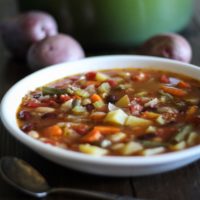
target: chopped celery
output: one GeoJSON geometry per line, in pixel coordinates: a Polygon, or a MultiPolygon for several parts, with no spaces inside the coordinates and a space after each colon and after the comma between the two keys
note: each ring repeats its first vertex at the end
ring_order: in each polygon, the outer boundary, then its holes
{"type": "Polygon", "coordinates": [[[150,156],[159,154],[165,152],[166,149],[163,147],[156,147],[158,148],[147,149],[143,151],[143,155],[146,156],[150,156]]]}
{"type": "Polygon", "coordinates": [[[182,150],[186,148],[186,142],[184,141],[182,141],[177,144],[172,146],[172,149],[175,150],[182,150]]]}
{"type": "Polygon", "coordinates": [[[137,97],[144,97],[148,95],[148,92],[146,91],[142,91],[137,93],[134,95],[137,97]]]}
{"type": "Polygon", "coordinates": [[[111,88],[110,84],[106,82],[103,83],[99,86],[97,90],[98,90],[99,93],[109,93],[111,88]]]}
{"type": "Polygon", "coordinates": [[[82,97],[86,98],[90,96],[90,95],[87,91],[82,89],[79,89],[75,91],[75,94],[81,97],[82,97]]]}
{"type": "Polygon", "coordinates": [[[152,121],[150,120],[145,119],[133,116],[128,116],[125,122],[125,125],[128,126],[134,127],[137,126],[148,126],[152,124],[152,121]]]}
{"type": "Polygon", "coordinates": [[[200,139],[200,137],[198,133],[196,132],[191,132],[188,137],[186,142],[187,142],[188,145],[191,146],[196,144],[200,139]]]}
{"type": "Polygon", "coordinates": [[[185,139],[192,130],[193,129],[192,125],[188,125],[184,127],[179,131],[181,132],[178,132],[174,139],[176,142],[180,142],[184,140],[185,140],[185,139]]]}
{"type": "Polygon", "coordinates": [[[157,147],[166,146],[167,144],[163,142],[155,141],[153,141],[143,140],[139,142],[146,148],[150,148],[157,147]]]}
{"type": "Polygon", "coordinates": [[[129,99],[128,95],[125,95],[119,99],[116,103],[116,106],[121,107],[128,107],[130,103],[130,99],[129,99]]]}
{"type": "Polygon", "coordinates": [[[123,90],[127,89],[131,87],[131,84],[127,83],[128,84],[121,84],[117,87],[122,90],[123,90]]]}
{"type": "Polygon", "coordinates": [[[120,109],[117,110],[108,112],[104,120],[106,122],[119,125],[124,125],[125,122],[127,117],[129,116],[122,110],[120,109]]]}
{"type": "Polygon", "coordinates": [[[93,103],[94,107],[97,109],[104,107],[104,105],[105,105],[103,101],[97,101],[93,103]]]}
{"type": "Polygon", "coordinates": [[[62,89],[47,87],[42,87],[42,91],[43,95],[53,95],[57,94],[55,95],[67,94],[67,92],[68,94],[67,89],[62,89]]]}

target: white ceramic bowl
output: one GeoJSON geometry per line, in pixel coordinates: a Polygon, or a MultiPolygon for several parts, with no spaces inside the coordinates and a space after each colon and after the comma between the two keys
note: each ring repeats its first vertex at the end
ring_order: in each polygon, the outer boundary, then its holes
{"type": "Polygon", "coordinates": [[[1,107],[1,118],[8,131],[17,139],[41,155],[59,164],[78,170],[90,173],[111,176],[133,176],[153,174],[164,172],[184,166],[200,158],[200,145],[182,151],[149,157],[124,157],[120,156],[116,157],[109,156],[97,157],[62,149],[43,143],[32,138],[24,133],[18,128],[16,120],[16,112],[22,98],[27,92],[52,81],[66,76],[88,71],[95,70],[137,67],[135,68],[149,68],[165,70],[191,76],[196,79],[200,79],[200,68],[192,65],[161,58],[138,56],[102,56],[98,57],[88,58],[82,60],[73,62],[60,64],[42,69],[28,76],[17,83],[7,92],[2,100],[1,107]]]}

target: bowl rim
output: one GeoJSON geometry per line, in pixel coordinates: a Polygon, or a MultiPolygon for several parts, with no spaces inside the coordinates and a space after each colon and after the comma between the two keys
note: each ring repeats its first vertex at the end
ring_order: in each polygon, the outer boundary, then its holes
{"type": "Polygon", "coordinates": [[[64,149],[47,144],[40,141],[29,136],[20,130],[17,126],[10,123],[6,115],[6,107],[7,99],[10,98],[10,94],[18,87],[18,85],[25,81],[31,77],[36,76],[42,72],[56,69],[56,67],[60,67],[64,65],[70,65],[70,63],[74,63],[73,64],[91,61],[98,61],[104,59],[135,59],[147,61],[163,62],[164,63],[184,65],[185,67],[189,67],[193,70],[197,70],[200,71],[200,68],[194,65],[173,60],[168,59],[149,56],[122,55],[105,55],[99,56],[89,57],[81,60],[65,63],[56,64],[37,71],[28,75],[16,83],[6,92],[1,101],[0,110],[0,116],[3,123],[6,129],[16,138],[28,147],[34,150],[38,150],[62,158],[69,159],[74,161],[93,164],[104,165],[132,166],[146,166],[167,163],[182,160],[194,156],[198,156],[200,153],[200,145],[188,148],[177,152],[173,152],[152,156],[144,157],[146,156],[95,156],[73,151],[72,150],[64,149]]]}

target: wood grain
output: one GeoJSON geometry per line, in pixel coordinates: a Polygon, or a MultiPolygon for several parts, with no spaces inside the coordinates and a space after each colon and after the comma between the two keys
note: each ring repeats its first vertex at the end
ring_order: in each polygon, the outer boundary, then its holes
{"type": "MultiPolygon", "coordinates": [[[[28,148],[14,139],[5,129],[1,123],[0,125],[0,157],[7,155],[17,156],[26,160],[32,164],[43,173],[46,178],[47,176],[51,186],[57,186],[77,188],[123,194],[157,200],[196,200],[200,199],[200,161],[194,163],[186,167],[170,172],[151,176],[127,178],[115,178],[91,175],[83,173],[62,167],[47,160],[38,155],[28,148]]],[[[26,75],[30,73],[30,72],[23,63],[18,63],[10,58],[7,52],[0,41],[0,96],[2,99],[3,94],[17,81],[26,75]]],[[[196,11],[194,16],[188,27],[181,33],[187,38],[191,44],[194,52],[192,62],[193,64],[200,65],[200,1],[198,0],[195,7],[196,11]]],[[[19,200],[33,199],[15,190],[6,184],[0,176],[0,200],[19,200]]],[[[0,19],[4,19],[8,16],[16,15],[17,9],[15,0],[0,0],[0,19]]],[[[65,195],[55,196],[45,198],[47,199],[62,200],[67,199],[65,195]]]]}

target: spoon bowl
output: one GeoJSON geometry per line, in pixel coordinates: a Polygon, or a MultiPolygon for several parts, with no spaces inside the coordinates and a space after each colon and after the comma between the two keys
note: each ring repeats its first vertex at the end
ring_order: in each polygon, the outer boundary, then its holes
{"type": "Polygon", "coordinates": [[[52,193],[58,193],[60,192],[72,195],[89,197],[90,198],[110,200],[143,200],[141,199],[135,198],[127,196],[122,196],[113,194],[96,192],[84,190],[68,188],[51,188],[44,177],[34,168],[28,163],[23,160],[20,159],[15,157],[3,157],[0,161],[0,172],[5,181],[6,181],[11,185],[23,192],[34,197],[42,198],[52,193]]]}

